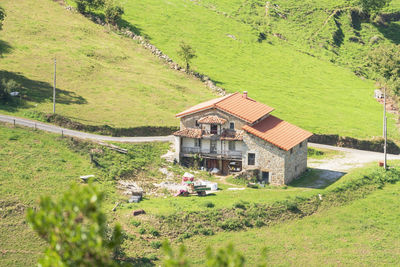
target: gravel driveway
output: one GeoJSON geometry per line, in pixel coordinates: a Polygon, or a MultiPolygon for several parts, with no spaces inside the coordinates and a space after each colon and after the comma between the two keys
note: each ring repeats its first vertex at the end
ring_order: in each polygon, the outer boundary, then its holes
{"type": "MultiPolygon", "coordinates": [[[[320,174],[320,178],[315,184],[315,188],[321,187],[334,182],[345,174],[352,169],[361,167],[368,163],[382,161],[384,160],[384,154],[382,153],[360,150],[345,148],[331,146],[313,143],[309,143],[309,147],[327,149],[334,150],[342,152],[342,153],[336,156],[330,158],[324,159],[308,159],[308,167],[313,168],[318,170],[320,174]]],[[[400,155],[396,155],[388,154],[387,157],[388,160],[400,160],[400,155]]]]}

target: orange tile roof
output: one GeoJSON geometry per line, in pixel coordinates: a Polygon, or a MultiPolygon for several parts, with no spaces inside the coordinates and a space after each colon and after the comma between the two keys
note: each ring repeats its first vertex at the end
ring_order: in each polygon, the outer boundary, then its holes
{"type": "Polygon", "coordinates": [[[173,133],[174,136],[178,136],[191,138],[195,138],[200,139],[202,136],[202,130],[200,129],[190,128],[186,128],[182,130],[179,130],[173,133]]]}
{"type": "Polygon", "coordinates": [[[226,112],[242,119],[249,123],[253,123],[262,117],[274,110],[274,108],[265,105],[254,100],[250,98],[246,97],[239,93],[234,93],[226,96],[201,103],[186,110],[176,115],[176,117],[181,117],[200,111],[210,108],[216,108],[226,112]]]}
{"type": "Polygon", "coordinates": [[[203,124],[220,124],[222,125],[226,123],[227,122],[226,120],[215,115],[210,115],[212,116],[207,116],[199,119],[198,122],[198,123],[203,124]]]}
{"type": "Polygon", "coordinates": [[[196,105],[180,113],[176,114],[176,117],[182,117],[186,115],[210,108],[214,107],[215,104],[220,101],[232,95],[228,95],[226,96],[225,96],[207,101],[196,105]]]}
{"type": "Polygon", "coordinates": [[[313,135],[313,134],[278,118],[271,115],[266,118],[252,126],[248,125],[243,126],[242,129],[272,144],[282,149],[287,151],[289,150],[301,142],[307,139],[313,135]]]}
{"type": "Polygon", "coordinates": [[[245,98],[241,93],[236,93],[220,102],[216,103],[216,107],[227,112],[244,120],[250,123],[253,123],[262,117],[266,115],[274,110],[274,108],[265,105],[254,100],[250,98],[245,98]]]}

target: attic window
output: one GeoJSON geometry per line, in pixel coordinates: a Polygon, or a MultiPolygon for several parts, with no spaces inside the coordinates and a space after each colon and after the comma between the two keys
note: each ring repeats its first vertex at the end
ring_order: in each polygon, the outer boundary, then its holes
{"type": "Polygon", "coordinates": [[[293,148],[290,149],[290,154],[294,153],[293,152],[293,148]]]}
{"type": "Polygon", "coordinates": [[[301,142],[299,146],[301,149],[303,145],[303,142],[301,142]]]}
{"type": "Polygon", "coordinates": [[[230,130],[234,130],[235,128],[235,123],[234,122],[230,122],[230,130]]]}

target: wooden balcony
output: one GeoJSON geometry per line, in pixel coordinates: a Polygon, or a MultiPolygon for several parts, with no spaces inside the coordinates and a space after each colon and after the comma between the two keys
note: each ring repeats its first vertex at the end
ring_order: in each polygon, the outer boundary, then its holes
{"type": "Polygon", "coordinates": [[[242,151],[221,150],[200,149],[200,147],[182,147],[180,152],[184,155],[198,154],[207,157],[215,158],[228,159],[242,159],[242,151]]]}

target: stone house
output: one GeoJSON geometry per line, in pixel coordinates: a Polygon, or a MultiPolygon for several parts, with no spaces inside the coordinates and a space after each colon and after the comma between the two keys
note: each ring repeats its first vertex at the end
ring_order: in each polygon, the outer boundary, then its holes
{"type": "Polygon", "coordinates": [[[174,133],[175,139],[175,159],[183,165],[196,165],[208,169],[217,168],[222,175],[244,172],[255,176],[261,181],[275,185],[288,184],[307,169],[307,140],[313,134],[278,118],[270,114],[274,109],[256,101],[248,97],[247,92],[230,94],[226,96],[204,102],[190,108],[176,115],[180,120],[180,130],[174,133]]]}

